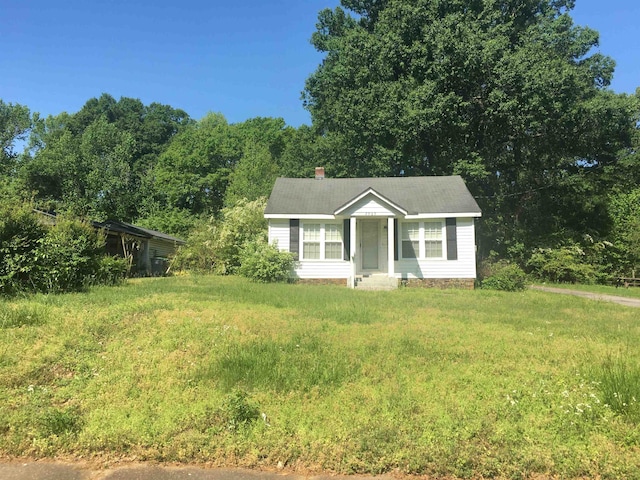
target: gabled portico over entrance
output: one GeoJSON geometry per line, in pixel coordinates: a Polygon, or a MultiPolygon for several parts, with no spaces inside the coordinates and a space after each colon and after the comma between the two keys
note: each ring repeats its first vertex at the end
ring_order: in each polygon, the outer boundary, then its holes
{"type": "Polygon", "coordinates": [[[348,217],[350,222],[349,232],[353,232],[353,236],[350,240],[350,259],[354,285],[356,276],[377,275],[385,274],[389,277],[395,277],[395,268],[394,262],[397,257],[395,251],[395,228],[397,218],[404,218],[407,214],[406,210],[391,201],[372,188],[367,188],[348,202],[335,210],[334,215],[348,217]]]}

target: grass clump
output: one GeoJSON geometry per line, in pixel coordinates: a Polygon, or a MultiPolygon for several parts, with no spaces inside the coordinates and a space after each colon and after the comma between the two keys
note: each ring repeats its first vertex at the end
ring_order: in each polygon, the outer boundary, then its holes
{"type": "Polygon", "coordinates": [[[614,356],[609,354],[602,363],[597,373],[602,399],[613,411],[636,424],[640,424],[640,364],[621,356],[614,356]]]}
{"type": "Polygon", "coordinates": [[[246,342],[230,342],[223,347],[220,355],[216,356],[214,362],[202,370],[196,377],[199,381],[207,380],[214,381],[226,391],[239,386],[253,390],[259,390],[279,392],[304,392],[316,388],[329,388],[338,386],[357,370],[357,364],[348,362],[349,356],[343,352],[337,352],[317,336],[318,335],[291,338],[285,341],[259,339],[246,342]]]}
{"type": "Polygon", "coordinates": [[[44,324],[46,321],[46,311],[42,306],[29,304],[24,304],[10,305],[0,300],[0,329],[7,328],[13,328],[27,326],[34,326],[44,324]]]}
{"type": "Polygon", "coordinates": [[[44,436],[50,436],[52,435],[59,436],[78,433],[82,427],[82,417],[77,407],[52,407],[47,409],[38,416],[38,421],[40,430],[44,436]]]}

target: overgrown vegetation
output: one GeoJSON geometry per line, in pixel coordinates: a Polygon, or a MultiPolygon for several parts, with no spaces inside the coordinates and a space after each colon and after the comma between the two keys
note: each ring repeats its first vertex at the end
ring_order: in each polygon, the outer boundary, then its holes
{"type": "Polygon", "coordinates": [[[258,282],[283,282],[289,279],[295,263],[294,256],[289,252],[280,251],[277,246],[268,244],[264,238],[259,237],[243,246],[240,257],[240,266],[237,272],[243,276],[258,282]]]}
{"type": "Polygon", "coordinates": [[[233,206],[224,208],[218,217],[211,217],[199,224],[188,239],[187,245],[179,250],[174,260],[174,268],[181,270],[187,270],[204,273],[228,274],[235,273],[241,265],[242,250],[251,243],[266,240],[267,230],[267,223],[264,217],[266,199],[262,197],[253,201],[241,200],[233,206]]]}
{"type": "Polygon", "coordinates": [[[547,280],[559,283],[573,283],[590,284],[595,282],[596,276],[596,272],[594,267],[583,260],[585,253],[578,245],[555,248],[536,249],[528,260],[527,265],[531,270],[533,275],[540,279],[547,280]]]}
{"type": "Polygon", "coordinates": [[[640,351],[628,347],[640,341],[636,309],[574,297],[530,291],[515,294],[490,290],[456,291],[401,289],[390,292],[364,292],[329,286],[261,284],[235,277],[189,275],[158,279],[133,279],[125,286],[91,288],[89,292],[61,296],[39,295],[1,302],[0,318],[10,319],[0,331],[0,455],[178,462],[272,468],[282,462],[286,468],[345,473],[409,473],[445,478],[638,478],[640,435],[636,406],[640,351]]]}
{"type": "Polygon", "coordinates": [[[500,260],[491,257],[482,263],[479,269],[480,282],[481,288],[506,291],[520,291],[526,288],[527,277],[525,273],[517,264],[504,260],[500,260]]]}
{"type": "Polygon", "coordinates": [[[14,295],[21,292],[40,292],[53,293],[83,290],[90,285],[103,284],[117,284],[123,279],[126,272],[125,260],[105,258],[104,249],[104,239],[101,233],[90,225],[77,219],[57,218],[56,224],[51,226],[43,226],[28,204],[19,205],[0,202],[0,295],[14,295]]]}
{"type": "Polygon", "coordinates": [[[293,254],[279,251],[276,246],[267,244],[267,223],[264,217],[266,198],[261,197],[252,201],[240,199],[232,206],[223,208],[219,216],[201,221],[188,239],[187,245],[181,248],[173,260],[173,267],[177,270],[225,275],[237,273],[258,282],[280,282],[288,280],[294,264],[293,254]]]}

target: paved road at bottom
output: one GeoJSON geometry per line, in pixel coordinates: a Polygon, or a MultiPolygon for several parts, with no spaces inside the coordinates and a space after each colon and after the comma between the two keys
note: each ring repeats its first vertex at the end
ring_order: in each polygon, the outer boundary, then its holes
{"type": "Polygon", "coordinates": [[[303,475],[284,472],[266,472],[243,469],[234,469],[187,467],[170,467],[152,466],[144,464],[118,467],[112,469],[98,470],[85,465],[44,461],[20,462],[0,463],[0,479],[5,480],[284,480],[393,480],[392,476],[378,476],[374,477],[360,476],[303,475]]]}
{"type": "Polygon", "coordinates": [[[529,288],[536,290],[552,293],[571,295],[583,297],[595,300],[611,302],[631,307],[636,307],[640,308],[640,299],[618,296],[602,294],[590,292],[560,288],[559,288],[534,285],[529,288]]]}

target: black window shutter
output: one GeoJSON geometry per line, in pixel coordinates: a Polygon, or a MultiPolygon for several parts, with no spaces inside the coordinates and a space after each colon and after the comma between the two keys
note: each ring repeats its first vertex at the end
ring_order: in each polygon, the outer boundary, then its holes
{"type": "Polygon", "coordinates": [[[343,222],[343,259],[348,261],[350,258],[350,219],[344,219],[343,222]]]}
{"type": "Polygon", "coordinates": [[[457,247],[457,237],[456,218],[446,218],[446,227],[447,249],[447,260],[457,260],[458,256],[457,247]]]}
{"type": "Polygon", "coordinates": [[[290,219],[290,246],[289,251],[294,254],[294,259],[297,260],[299,259],[299,219],[290,219]]]}
{"type": "Polygon", "coordinates": [[[394,252],[394,260],[397,261],[398,259],[398,238],[399,233],[398,230],[399,224],[398,219],[394,219],[394,246],[393,244],[394,252]]]}

